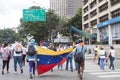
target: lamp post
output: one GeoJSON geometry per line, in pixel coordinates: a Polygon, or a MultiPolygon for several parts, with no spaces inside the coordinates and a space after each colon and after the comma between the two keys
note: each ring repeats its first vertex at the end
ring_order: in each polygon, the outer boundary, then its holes
{"type": "Polygon", "coordinates": [[[51,22],[50,17],[50,12],[48,12],[48,24],[49,36],[49,42],[51,42],[51,31],[50,20],[51,22]]]}

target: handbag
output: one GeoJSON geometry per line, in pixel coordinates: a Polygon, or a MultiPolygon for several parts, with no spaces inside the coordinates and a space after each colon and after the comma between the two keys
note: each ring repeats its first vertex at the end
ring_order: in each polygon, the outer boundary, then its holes
{"type": "Polygon", "coordinates": [[[109,57],[113,57],[111,55],[111,53],[110,51],[109,57]]]}

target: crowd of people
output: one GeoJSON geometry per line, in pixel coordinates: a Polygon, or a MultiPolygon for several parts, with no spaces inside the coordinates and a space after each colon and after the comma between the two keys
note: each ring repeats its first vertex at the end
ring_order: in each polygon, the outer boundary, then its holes
{"type": "Polygon", "coordinates": [[[94,53],[93,51],[94,55],[94,59],[93,60],[95,63],[97,58],[97,62],[100,67],[101,71],[102,70],[106,69],[103,67],[105,67],[105,63],[106,63],[110,62],[109,69],[115,70],[114,64],[115,56],[115,51],[113,46],[110,46],[109,50],[107,52],[104,47],[105,46],[99,46],[101,47],[96,46],[94,50],[93,48],[94,53]],[[108,60],[109,60],[109,61],[108,62],[108,60]]]}
{"type": "MultiPolygon", "coordinates": [[[[106,61],[107,63],[109,59],[110,61],[109,69],[115,70],[113,69],[115,69],[114,64],[115,55],[115,51],[113,46],[110,46],[110,48],[109,53],[106,53],[106,51],[103,46],[100,46],[98,49],[98,46],[94,47],[96,48],[92,50],[94,51],[91,51],[89,48],[87,51],[87,48],[83,42],[83,41],[79,39],[80,40],[78,40],[73,44],[72,45],[68,44],[60,44],[56,46],[56,45],[53,44],[55,43],[50,43],[48,44],[50,45],[46,46],[45,42],[44,42],[39,45],[43,48],[48,49],[55,51],[62,51],[71,47],[74,47],[73,51],[69,53],[69,54],[66,58],[66,65],[65,70],[70,70],[72,73],[74,69],[73,68],[73,61],[75,61],[75,71],[76,69],[78,73],[78,77],[79,75],[80,79],[82,79],[83,71],[84,73],[85,61],[85,54],[88,50],[88,54],[92,54],[90,53],[92,52],[94,53],[94,57],[93,61],[95,62],[97,58],[98,62],[98,65],[100,65],[100,69],[103,70],[104,70],[105,62],[106,61]],[[76,60],[81,53],[82,55],[81,59],[79,56],[79,60],[76,60]]],[[[17,64],[19,65],[21,73],[23,73],[24,69],[23,71],[23,66],[27,65],[26,64],[27,61],[29,65],[29,70],[30,78],[33,78],[35,76],[37,57],[37,47],[38,45],[36,44],[34,39],[32,39],[30,40],[28,45],[24,45],[20,44],[16,39],[15,42],[12,46],[11,44],[11,46],[6,43],[3,43],[0,50],[1,54],[2,62],[3,63],[2,66],[2,75],[4,75],[4,70],[6,66],[7,72],[8,74],[9,72],[9,67],[10,59],[13,58],[14,62],[14,73],[17,74],[17,64]]],[[[63,70],[63,63],[59,63],[61,64],[58,64],[58,70],[63,70]]],[[[55,70],[53,69],[51,69],[51,72],[55,70]]]]}
{"type": "MultiPolygon", "coordinates": [[[[23,71],[23,66],[25,66],[26,62],[27,61],[29,65],[29,68],[30,78],[34,78],[32,77],[35,76],[35,70],[37,58],[36,56],[37,50],[37,46],[39,46],[35,44],[35,40],[33,39],[30,40],[28,45],[24,45],[20,44],[16,39],[14,43],[14,44],[10,46],[9,44],[5,43],[3,43],[0,50],[1,54],[2,62],[3,63],[2,66],[2,74],[3,76],[5,71],[4,70],[6,66],[7,70],[7,73],[9,73],[9,63],[11,58],[13,58],[14,66],[14,73],[17,74],[18,69],[17,65],[18,67],[19,65],[20,71],[22,74],[24,70],[23,71]],[[34,55],[32,55],[32,56],[27,53],[30,53],[31,50],[34,51],[34,55]],[[34,46],[35,49],[30,48],[29,50],[29,47],[33,46],[34,46]]],[[[62,51],[71,47],[73,46],[69,44],[60,44],[57,46],[56,46],[52,43],[50,43],[47,47],[43,41],[40,46],[44,48],[49,49],[55,51],[62,51]]],[[[70,69],[73,73],[73,59],[75,51],[74,49],[70,54],[71,55],[67,56],[66,61],[66,66],[65,70],[69,70],[69,62],[70,64],[70,69]]],[[[58,64],[58,70],[62,70],[61,71],[63,70],[62,64],[63,66],[63,63],[59,63],[61,64],[58,64]]],[[[77,65],[76,68],[77,71],[79,69],[77,65]]],[[[76,43],[77,45],[79,44],[77,43],[76,43]]],[[[50,70],[53,71],[53,69],[50,70]]],[[[77,64],[76,62],[75,64],[77,64]]]]}

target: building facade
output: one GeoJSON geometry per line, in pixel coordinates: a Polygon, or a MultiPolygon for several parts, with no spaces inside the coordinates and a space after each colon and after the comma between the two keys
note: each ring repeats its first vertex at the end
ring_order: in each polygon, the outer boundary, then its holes
{"type": "Polygon", "coordinates": [[[79,7],[80,8],[82,5],[82,0],[50,0],[50,8],[56,11],[54,12],[59,15],[57,16],[61,16],[59,17],[63,18],[66,17],[64,18],[69,18],[73,17],[76,13],[79,7]]]}
{"type": "MultiPolygon", "coordinates": [[[[82,27],[83,25],[83,30],[90,33],[98,35],[97,36],[97,41],[102,43],[111,45],[114,44],[120,44],[120,0],[83,0],[83,20],[82,20],[83,22],[82,27]]],[[[90,39],[89,42],[90,44],[90,39]]]]}

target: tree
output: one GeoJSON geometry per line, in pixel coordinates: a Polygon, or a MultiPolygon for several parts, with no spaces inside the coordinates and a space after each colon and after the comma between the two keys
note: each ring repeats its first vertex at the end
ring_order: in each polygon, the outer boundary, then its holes
{"type": "Polygon", "coordinates": [[[75,16],[70,19],[68,24],[76,27],[80,29],[81,31],[82,29],[82,8],[79,8],[75,16]]]}
{"type": "Polygon", "coordinates": [[[0,43],[6,42],[9,43],[13,43],[16,38],[20,40],[20,38],[19,34],[12,30],[13,29],[8,28],[6,29],[4,29],[0,30],[0,43]]]}
{"type": "MultiPolygon", "coordinates": [[[[24,21],[21,19],[20,18],[20,23],[21,23],[19,27],[19,33],[21,33],[21,35],[24,39],[25,38],[28,36],[31,36],[29,37],[33,36],[38,43],[40,40],[47,40],[48,39],[48,35],[51,31],[53,28],[53,30],[57,28],[54,28],[58,25],[59,21],[59,17],[55,14],[53,10],[49,9],[46,13],[46,22],[42,22],[38,21],[34,22],[30,21],[24,21]]],[[[28,9],[43,9],[38,6],[33,6],[28,9]]]]}

